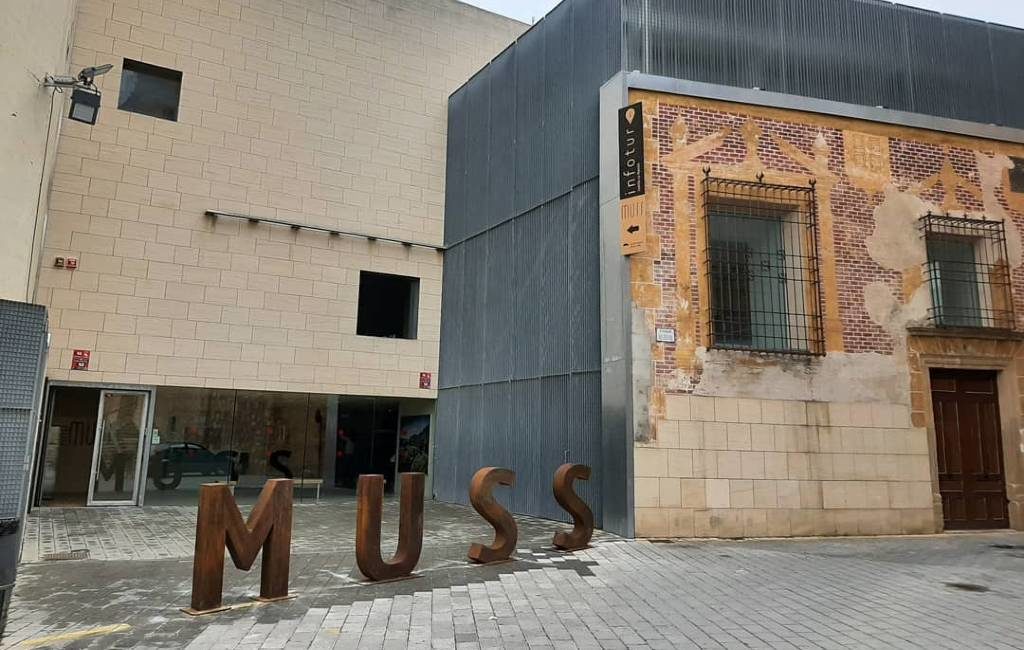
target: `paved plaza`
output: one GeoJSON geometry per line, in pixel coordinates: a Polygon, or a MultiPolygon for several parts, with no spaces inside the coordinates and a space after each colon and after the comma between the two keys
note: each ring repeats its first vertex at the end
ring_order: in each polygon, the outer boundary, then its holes
{"type": "MultiPolygon", "coordinates": [[[[428,503],[423,557],[414,579],[375,585],[362,583],[352,576],[354,508],[349,502],[296,507],[291,582],[294,600],[257,606],[258,570],[243,574],[227,564],[224,602],[238,607],[220,614],[192,619],[178,610],[189,601],[194,508],[39,509],[32,517],[4,647],[129,648],[684,648],[691,647],[844,648],[1024,648],[1024,533],[998,533],[896,538],[732,541],[627,541],[599,534],[589,550],[569,555],[551,551],[550,536],[562,524],[519,516],[520,541],[514,562],[480,567],[463,561],[470,541],[486,539],[490,528],[468,508],[428,503]],[[88,549],[90,560],[44,561],[45,554],[88,549]]],[[[386,504],[385,539],[395,539],[396,503],[386,504]]]]}

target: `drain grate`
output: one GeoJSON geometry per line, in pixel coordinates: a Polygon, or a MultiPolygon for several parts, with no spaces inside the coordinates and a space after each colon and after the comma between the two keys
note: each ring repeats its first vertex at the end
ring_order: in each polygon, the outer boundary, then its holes
{"type": "Polygon", "coordinates": [[[75,550],[43,554],[40,558],[44,561],[86,560],[90,558],[90,553],[88,549],[75,549],[75,550]]]}
{"type": "Polygon", "coordinates": [[[945,586],[955,589],[971,592],[977,592],[981,593],[991,591],[987,586],[971,583],[950,582],[952,583],[945,583],[945,586]]]}

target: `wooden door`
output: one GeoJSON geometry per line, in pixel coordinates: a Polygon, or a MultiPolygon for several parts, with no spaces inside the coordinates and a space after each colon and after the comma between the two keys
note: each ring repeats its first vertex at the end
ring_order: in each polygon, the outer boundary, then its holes
{"type": "Polygon", "coordinates": [[[931,380],[939,483],[946,529],[991,529],[1009,527],[996,378],[995,372],[976,371],[931,370],[931,380]]]}

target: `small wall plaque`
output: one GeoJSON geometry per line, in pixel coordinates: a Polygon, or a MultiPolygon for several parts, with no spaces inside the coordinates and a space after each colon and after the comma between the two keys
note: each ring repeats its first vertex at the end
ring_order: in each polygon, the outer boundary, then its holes
{"type": "Polygon", "coordinates": [[[663,343],[675,343],[676,339],[676,333],[674,329],[668,328],[657,328],[656,333],[656,341],[663,343]]]}
{"type": "Polygon", "coordinates": [[[89,350],[75,349],[73,352],[71,367],[72,370],[80,370],[84,371],[89,369],[89,365],[91,353],[89,350]]]}

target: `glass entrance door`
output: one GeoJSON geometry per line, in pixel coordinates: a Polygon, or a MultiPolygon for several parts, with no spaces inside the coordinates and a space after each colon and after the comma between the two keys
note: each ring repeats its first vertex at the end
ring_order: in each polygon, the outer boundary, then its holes
{"type": "Polygon", "coordinates": [[[102,390],[100,399],[87,505],[133,505],[137,503],[138,487],[148,410],[148,393],[135,391],[102,390]]]}

